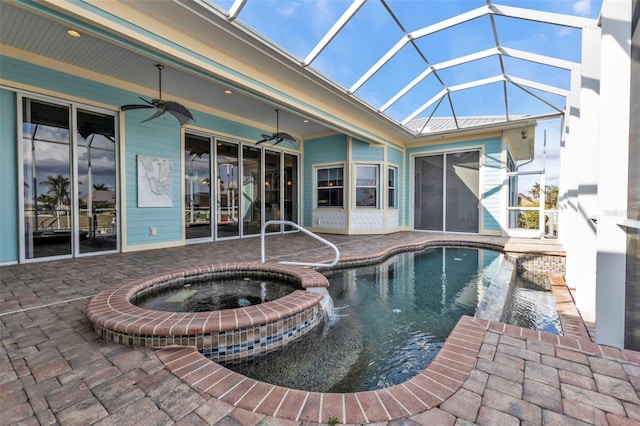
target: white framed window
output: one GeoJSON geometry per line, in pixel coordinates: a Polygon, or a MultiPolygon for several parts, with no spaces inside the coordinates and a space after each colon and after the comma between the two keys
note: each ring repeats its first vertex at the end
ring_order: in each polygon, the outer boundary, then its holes
{"type": "Polygon", "coordinates": [[[356,208],[379,208],[379,165],[356,165],[356,173],[355,192],[356,208]]]}
{"type": "Polygon", "coordinates": [[[389,167],[388,172],[388,208],[396,208],[397,206],[396,190],[397,174],[397,168],[393,167],[389,167]]]}
{"type": "Polygon", "coordinates": [[[320,167],[316,168],[316,207],[320,208],[327,207],[343,207],[344,203],[344,165],[339,165],[335,166],[320,167]]]}

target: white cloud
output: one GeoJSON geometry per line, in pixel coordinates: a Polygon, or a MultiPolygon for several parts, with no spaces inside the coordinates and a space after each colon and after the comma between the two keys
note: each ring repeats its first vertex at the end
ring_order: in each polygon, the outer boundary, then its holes
{"type": "Polygon", "coordinates": [[[277,11],[280,15],[287,16],[293,16],[296,12],[298,5],[296,4],[288,4],[282,6],[277,9],[277,11]]]}
{"type": "Polygon", "coordinates": [[[591,12],[591,0],[577,0],[573,5],[573,11],[578,14],[584,16],[588,16],[591,12]]]}
{"type": "Polygon", "coordinates": [[[566,27],[564,27],[559,30],[558,35],[559,37],[563,37],[567,36],[571,34],[571,29],[566,27]]]}

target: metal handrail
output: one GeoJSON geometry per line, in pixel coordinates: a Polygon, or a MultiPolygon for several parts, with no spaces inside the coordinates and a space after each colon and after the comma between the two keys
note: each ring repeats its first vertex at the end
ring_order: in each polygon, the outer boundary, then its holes
{"type": "Polygon", "coordinates": [[[262,227],[260,236],[261,240],[261,262],[265,264],[265,233],[266,227],[270,225],[281,224],[288,225],[293,227],[319,241],[327,245],[333,249],[335,253],[335,257],[333,261],[327,264],[323,263],[312,263],[288,261],[280,261],[279,263],[283,264],[316,267],[332,267],[337,264],[340,256],[337,246],[330,242],[295,223],[287,220],[269,220],[264,223],[262,227]]]}

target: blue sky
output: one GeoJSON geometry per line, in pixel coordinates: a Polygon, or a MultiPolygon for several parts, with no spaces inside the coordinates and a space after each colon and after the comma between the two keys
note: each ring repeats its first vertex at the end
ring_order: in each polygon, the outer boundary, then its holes
{"type": "MultiPolygon", "coordinates": [[[[468,54],[495,47],[490,18],[485,16],[415,40],[420,53],[408,44],[354,94],[374,107],[379,108],[429,66],[420,54],[432,65],[468,54]]],[[[380,1],[368,0],[310,66],[348,89],[390,48],[402,38],[403,32],[380,1]]],[[[348,0],[248,0],[241,12],[238,19],[302,61],[352,2],[348,0]]],[[[501,46],[573,61],[580,61],[580,31],[570,28],[496,16],[495,21],[501,46]]],[[[433,74],[384,112],[399,123],[441,90],[444,84],[449,87],[501,74],[498,57],[494,56],[439,71],[438,78],[433,74]]],[[[485,0],[387,0],[387,4],[408,33],[485,5],[485,0]]],[[[458,115],[505,115],[502,82],[454,93],[455,111],[458,115]]],[[[589,0],[502,0],[493,4],[596,18],[602,2],[589,0]]],[[[510,75],[568,89],[570,72],[513,58],[505,58],[505,72],[510,75]]],[[[553,112],[551,108],[517,88],[508,88],[509,114],[541,114],[553,112]]],[[[544,99],[560,108],[564,106],[563,98],[543,92],[531,90],[544,99]]],[[[452,111],[445,101],[434,116],[452,116],[452,111]]],[[[227,11],[234,1],[211,0],[227,11]]],[[[428,110],[419,116],[427,116],[432,112],[428,110]]]]}
{"type": "MultiPolygon", "coordinates": [[[[356,91],[355,95],[375,108],[380,108],[411,81],[432,65],[497,46],[489,17],[484,16],[415,40],[416,48],[409,43],[356,91]]],[[[402,38],[403,32],[380,1],[368,0],[312,63],[311,67],[348,89],[393,46],[402,38]]],[[[350,5],[352,0],[247,0],[238,19],[302,61],[350,5]]],[[[581,51],[581,34],[577,29],[499,16],[494,16],[500,46],[580,63],[581,51]]],[[[502,74],[499,58],[495,55],[432,73],[383,112],[399,123],[445,88],[502,74]]],[[[486,5],[485,0],[387,0],[386,3],[403,27],[409,33],[486,5]]],[[[506,115],[503,82],[498,82],[451,93],[455,114],[461,116],[506,115]]],[[[495,0],[493,5],[523,8],[597,19],[602,0],[495,0]]],[[[568,90],[571,72],[552,67],[504,56],[505,74],[568,90]]],[[[556,113],[554,109],[514,85],[507,84],[507,99],[510,115],[532,115],[556,113]]],[[[545,128],[547,132],[547,162],[557,162],[560,140],[560,119],[540,123],[535,136],[541,144],[545,128]]],[[[528,87],[530,92],[563,111],[565,104],[564,97],[528,87]]],[[[449,102],[443,101],[434,113],[437,102],[416,117],[427,117],[431,114],[442,117],[453,115],[449,102]]],[[[234,2],[230,0],[210,0],[224,10],[228,10],[234,2]]],[[[539,170],[542,166],[539,158],[526,168],[539,170]]],[[[550,173],[547,177],[551,184],[557,185],[557,173],[550,173]]],[[[536,147],[537,156],[541,155],[542,147],[536,147]]]]}

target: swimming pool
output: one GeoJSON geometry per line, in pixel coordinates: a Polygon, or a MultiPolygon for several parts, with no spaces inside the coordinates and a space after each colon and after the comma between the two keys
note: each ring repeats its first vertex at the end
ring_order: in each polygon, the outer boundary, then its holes
{"type": "Polygon", "coordinates": [[[241,364],[226,364],[228,368],[255,379],[287,387],[318,392],[354,392],[378,389],[401,383],[421,372],[437,354],[448,335],[462,315],[473,316],[503,258],[503,254],[491,250],[457,247],[438,247],[419,252],[407,252],[396,255],[376,265],[336,270],[326,274],[330,284],[329,291],[335,307],[333,317],[295,343],[277,352],[241,364]]]}

